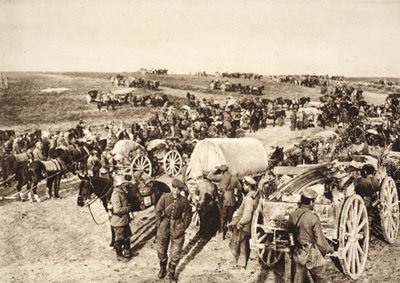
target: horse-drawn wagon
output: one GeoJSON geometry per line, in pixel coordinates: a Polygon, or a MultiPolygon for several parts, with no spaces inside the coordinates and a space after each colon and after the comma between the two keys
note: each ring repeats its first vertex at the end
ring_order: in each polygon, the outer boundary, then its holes
{"type": "Polygon", "coordinates": [[[267,171],[268,163],[267,154],[261,142],[253,138],[210,138],[199,141],[196,145],[192,153],[188,167],[187,175],[189,179],[195,180],[202,177],[204,171],[211,171],[217,166],[226,165],[230,168],[231,173],[239,177],[243,177],[247,175],[262,175],[267,171]]]}
{"type": "MultiPolygon", "coordinates": [[[[359,170],[351,170],[363,163],[337,162],[331,163],[288,168],[294,177],[279,186],[274,193],[267,195],[260,191],[261,197],[259,205],[253,214],[251,248],[256,251],[261,264],[266,267],[273,267],[284,255],[290,251],[290,244],[288,230],[288,216],[296,208],[302,191],[307,188],[313,188],[318,194],[314,210],[320,218],[324,235],[333,244],[335,252],[331,256],[338,259],[342,267],[344,274],[353,279],[359,278],[365,269],[368,254],[370,231],[367,209],[362,198],[355,193],[354,178],[359,170]]],[[[378,229],[385,240],[389,243],[394,243],[397,236],[399,225],[399,209],[397,189],[392,178],[386,175],[385,170],[379,169],[376,175],[381,183],[380,190],[377,194],[377,203],[376,208],[378,219],[374,221],[372,225],[374,229],[378,229]]],[[[281,172],[285,171],[280,167],[281,172]]]]}
{"type": "Polygon", "coordinates": [[[113,150],[113,155],[117,157],[117,161],[124,160],[125,166],[121,167],[127,168],[126,164],[129,163],[129,168],[132,173],[140,170],[149,175],[153,175],[159,173],[159,169],[162,164],[165,172],[170,176],[175,177],[180,174],[183,166],[183,161],[182,156],[184,152],[178,140],[173,138],[171,139],[155,139],[150,141],[146,147],[144,147],[138,143],[131,140],[121,140],[116,143],[113,150]]]}
{"type": "Polygon", "coordinates": [[[174,177],[178,176],[182,172],[183,163],[182,154],[183,156],[182,148],[177,139],[172,138],[168,139],[157,139],[150,141],[146,148],[148,153],[151,158],[154,169],[153,172],[158,172],[159,166],[163,165],[165,171],[169,176],[174,177]]]}
{"type": "Polygon", "coordinates": [[[186,173],[186,184],[190,194],[190,198],[196,209],[193,219],[193,223],[199,225],[199,216],[197,212],[200,208],[199,198],[198,183],[202,181],[204,173],[214,170],[217,166],[228,165],[230,172],[240,178],[250,175],[257,179],[264,175],[268,167],[268,160],[266,151],[262,144],[259,140],[252,138],[208,138],[198,142],[192,152],[186,173]]]}

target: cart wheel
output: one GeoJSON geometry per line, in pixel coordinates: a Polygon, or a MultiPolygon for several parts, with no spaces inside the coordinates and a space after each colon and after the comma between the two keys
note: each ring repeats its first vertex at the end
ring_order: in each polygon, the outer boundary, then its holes
{"type": "Polygon", "coordinates": [[[141,170],[150,176],[152,175],[152,165],[148,157],[141,155],[137,155],[133,160],[131,164],[131,169],[132,173],[141,170]]]}
{"type": "Polygon", "coordinates": [[[261,202],[257,208],[253,215],[252,226],[252,241],[256,246],[256,250],[260,264],[265,268],[271,268],[275,266],[283,258],[284,252],[276,251],[271,249],[267,249],[266,243],[273,241],[273,234],[269,233],[266,233],[265,228],[265,219],[264,217],[261,202]]]}
{"type": "Polygon", "coordinates": [[[168,175],[172,177],[175,177],[179,175],[182,169],[182,158],[180,154],[177,150],[172,150],[168,152],[167,152],[164,158],[164,168],[168,175]]]}
{"type": "Polygon", "coordinates": [[[397,237],[399,226],[399,211],[398,194],[395,182],[391,177],[386,177],[383,181],[381,186],[380,195],[380,202],[381,206],[380,211],[380,220],[382,231],[383,237],[388,243],[393,244],[397,237]]]}
{"type": "Polygon", "coordinates": [[[361,197],[357,195],[354,195],[346,199],[342,207],[341,212],[338,231],[339,247],[339,251],[341,255],[340,260],[344,273],[352,279],[355,280],[359,278],[363,272],[365,268],[367,258],[369,243],[369,227],[367,210],[361,197]]]}

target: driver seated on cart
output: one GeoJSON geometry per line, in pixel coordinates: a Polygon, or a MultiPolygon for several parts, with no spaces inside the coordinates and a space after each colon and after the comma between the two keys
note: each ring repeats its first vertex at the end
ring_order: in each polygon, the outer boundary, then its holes
{"type": "Polygon", "coordinates": [[[373,165],[369,164],[364,164],[360,170],[361,176],[357,181],[356,179],[355,188],[355,192],[363,198],[367,210],[368,216],[369,228],[372,229],[372,222],[374,218],[375,214],[375,210],[374,210],[377,199],[378,201],[377,193],[380,189],[380,184],[379,180],[375,176],[375,169],[373,165]]]}
{"type": "Polygon", "coordinates": [[[293,233],[294,243],[294,250],[292,254],[295,265],[295,274],[294,283],[302,283],[306,280],[308,270],[310,273],[314,283],[326,282],[324,255],[334,252],[333,247],[329,245],[323,234],[320,220],[318,216],[313,212],[315,201],[318,195],[313,189],[305,188],[302,193],[299,207],[294,211],[290,215],[288,223],[290,232],[293,233]]]}

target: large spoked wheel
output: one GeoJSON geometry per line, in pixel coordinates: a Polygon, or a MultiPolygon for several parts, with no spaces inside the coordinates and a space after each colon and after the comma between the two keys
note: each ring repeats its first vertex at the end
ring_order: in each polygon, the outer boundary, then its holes
{"type": "Polygon", "coordinates": [[[395,182],[391,177],[386,177],[382,182],[380,193],[380,219],[383,237],[388,243],[393,244],[397,238],[399,226],[399,211],[398,194],[395,182]]]}
{"type": "Polygon", "coordinates": [[[167,174],[172,177],[175,177],[179,175],[182,169],[182,158],[180,154],[177,150],[172,150],[168,152],[167,152],[164,158],[164,168],[167,174]]]}
{"type": "Polygon", "coordinates": [[[272,250],[267,248],[267,243],[272,242],[273,240],[273,234],[269,233],[266,233],[265,228],[266,225],[265,220],[263,213],[262,204],[260,203],[257,208],[253,215],[252,226],[252,241],[255,247],[258,257],[260,264],[265,268],[271,268],[275,266],[283,257],[284,253],[279,251],[272,250]]]}
{"type": "Polygon", "coordinates": [[[140,170],[144,172],[150,176],[152,175],[152,165],[148,157],[141,155],[137,155],[133,160],[131,164],[131,168],[132,174],[135,172],[140,170]]]}
{"type": "Polygon", "coordinates": [[[358,279],[364,271],[366,263],[369,244],[369,228],[367,211],[364,203],[361,197],[357,195],[354,195],[346,199],[342,208],[339,223],[338,237],[339,239],[339,251],[341,255],[339,258],[345,274],[354,280],[358,279]]]}

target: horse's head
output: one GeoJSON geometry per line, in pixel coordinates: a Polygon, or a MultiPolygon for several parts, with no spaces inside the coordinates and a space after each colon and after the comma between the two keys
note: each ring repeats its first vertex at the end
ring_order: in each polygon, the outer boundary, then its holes
{"type": "Polygon", "coordinates": [[[90,197],[93,192],[93,186],[90,180],[90,177],[86,176],[82,176],[78,174],[78,176],[81,180],[80,184],[79,185],[79,191],[77,199],[77,205],[81,207],[82,207],[85,205],[85,201],[90,197]]]}
{"type": "Polygon", "coordinates": [[[284,154],[283,147],[281,147],[277,146],[273,152],[271,154],[269,158],[269,162],[268,167],[269,169],[273,168],[273,167],[278,165],[284,158],[284,154]]]}

